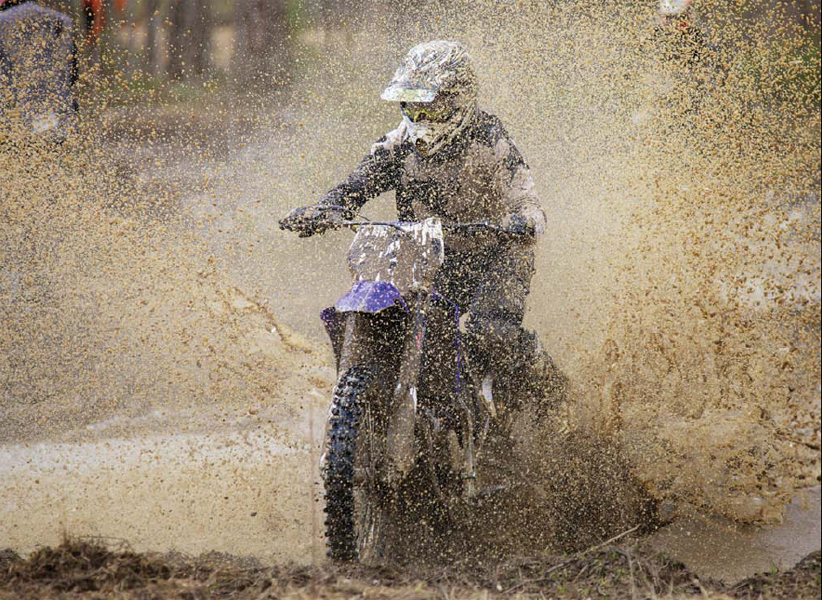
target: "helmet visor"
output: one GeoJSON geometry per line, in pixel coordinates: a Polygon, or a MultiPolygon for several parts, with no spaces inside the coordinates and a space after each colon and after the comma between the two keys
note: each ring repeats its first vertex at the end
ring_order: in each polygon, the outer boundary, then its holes
{"type": "Polygon", "coordinates": [[[381,97],[383,100],[395,102],[431,102],[435,97],[437,93],[437,89],[407,87],[400,83],[389,85],[383,93],[381,97]]]}
{"type": "Polygon", "coordinates": [[[456,94],[438,94],[434,101],[430,102],[401,102],[400,106],[402,113],[415,123],[422,122],[432,122],[443,123],[448,121],[457,111],[459,107],[456,94]]]}

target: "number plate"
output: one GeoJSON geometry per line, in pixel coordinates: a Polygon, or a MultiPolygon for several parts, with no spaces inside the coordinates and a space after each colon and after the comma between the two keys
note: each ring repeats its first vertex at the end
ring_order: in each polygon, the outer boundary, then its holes
{"type": "Polygon", "coordinates": [[[400,223],[398,228],[386,225],[364,226],[358,229],[349,251],[349,266],[355,280],[382,281],[389,281],[403,294],[409,291],[429,288],[432,284],[439,268],[444,260],[444,247],[442,226],[439,219],[431,218],[421,222],[407,223],[400,223]]]}

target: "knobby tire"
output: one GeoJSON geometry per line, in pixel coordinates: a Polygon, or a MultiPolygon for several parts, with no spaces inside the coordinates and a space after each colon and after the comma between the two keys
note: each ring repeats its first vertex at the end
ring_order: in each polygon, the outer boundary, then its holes
{"type": "Polygon", "coordinates": [[[361,404],[374,378],[374,371],[364,366],[354,366],[341,376],[335,388],[331,407],[324,473],[326,512],[326,538],[329,558],[335,561],[356,561],[358,557],[357,533],[355,524],[354,471],[356,456],[356,446],[362,411],[361,404]]]}

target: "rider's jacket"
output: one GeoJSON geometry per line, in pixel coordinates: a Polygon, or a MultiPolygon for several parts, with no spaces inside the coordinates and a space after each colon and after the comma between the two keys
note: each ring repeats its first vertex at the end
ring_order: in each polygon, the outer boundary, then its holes
{"type": "MultiPolygon", "coordinates": [[[[447,147],[431,156],[421,156],[407,136],[404,123],[374,144],[369,153],[343,183],[328,192],[320,202],[345,207],[356,211],[369,200],[386,191],[395,190],[398,214],[401,220],[418,220],[433,216],[454,222],[486,222],[505,225],[515,216],[519,216],[539,233],[545,229],[545,216],[541,208],[530,171],[521,154],[497,117],[478,110],[476,121],[447,147]]],[[[466,251],[486,249],[500,242],[493,236],[446,236],[446,247],[451,250],[466,251]]],[[[533,237],[517,245],[528,250],[533,244],[533,237]]]]}

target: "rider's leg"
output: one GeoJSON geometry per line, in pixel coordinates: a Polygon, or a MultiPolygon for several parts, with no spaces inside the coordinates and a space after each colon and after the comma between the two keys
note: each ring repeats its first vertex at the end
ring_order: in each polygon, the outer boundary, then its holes
{"type": "Polygon", "coordinates": [[[528,397],[540,404],[556,393],[561,377],[552,360],[542,349],[537,334],[523,329],[521,325],[525,310],[525,303],[533,273],[533,251],[509,252],[488,261],[476,286],[470,304],[467,328],[467,345],[473,370],[498,380],[501,391],[505,391],[507,382],[516,382],[509,396],[511,401],[528,397]]]}
{"type": "Polygon", "coordinates": [[[495,395],[498,390],[512,407],[520,405],[524,401],[531,402],[540,413],[563,399],[567,381],[551,358],[543,349],[537,334],[522,327],[520,318],[510,314],[488,315],[472,311],[467,330],[467,347],[472,370],[481,374],[480,379],[490,376],[495,382],[493,386],[495,395]]]}
{"type": "Polygon", "coordinates": [[[482,362],[499,369],[504,369],[526,358],[523,353],[529,351],[528,336],[521,326],[524,314],[532,276],[534,260],[533,250],[508,250],[486,260],[477,278],[470,301],[467,333],[476,353],[484,355],[482,362]]]}
{"type": "Polygon", "coordinates": [[[537,334],[524,330],[521,326],[534,269],[534,250],[508,247],[481,254],[465,253],[461,255],[453,252],[446,256],[446,261],[439,273],[435,289],[458,305],[467,321],[461,321],[465,327],[465,343],[471,372],[480,385],[488,377],[496,379],[499,385],[494,385],[503,396],[507,396],[507,382],[518,381],[518,396],[530,396],[540,402],[549,395],[543,382],[550,380],[557,381],[558,372],[549,356],[542,351],[537,334]]]}

